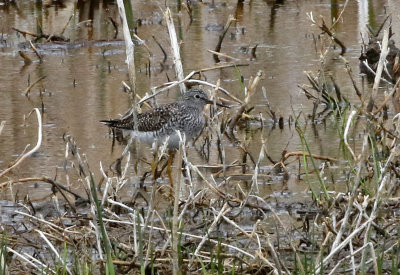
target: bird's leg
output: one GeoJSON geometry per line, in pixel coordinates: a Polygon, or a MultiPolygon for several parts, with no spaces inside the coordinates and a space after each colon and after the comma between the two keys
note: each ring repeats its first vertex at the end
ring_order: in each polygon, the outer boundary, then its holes
{"type": "MultiPolygon", "coordinates": [[[[156,169],[155,173],[155,177],[157,178],[161,177],[162,172],[163,172],[168,165],[169,158],[169,154],[168,157],[167,161],[165,161],[162,165],[160,169],[156,169]]],[[[164,161],[164,155],[161,160],[164,161]]],[[[156,164],[158,165],[161,161],[156,164]]]]}
{"type": "Polygon", "coordinates": [[[157,171],[159,170],[157,169],[159,164],[158,157],[156,153],[153,155],[153,159],[151,163],[152,174],[153,176],[153,180],[156,181],[156,179],[160,177],[162,170],[161,171],[157,171]]]}
{"type": "Polygon", "coordinates": [[[171,186],[173,187],[173,183],[172,168],[173,161],[176,153],[176,151],[172,150],[170,151],[169,152],[169,157],[167,163],[167,170],[166,170],[169,180],[171,186]]]}
{"type": "Polygon", "coordinates": [[[187,170],[186,172],[185,166],[186,168],[186,163],[184,159],[182,157],[181,164],[181,172],[184,178],[188,177],[187,170]]]}

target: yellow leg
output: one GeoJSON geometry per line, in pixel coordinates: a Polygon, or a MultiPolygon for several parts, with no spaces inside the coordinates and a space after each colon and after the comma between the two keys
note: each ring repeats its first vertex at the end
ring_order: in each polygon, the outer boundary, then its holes
{"type": "Polygon", "coordinates": [[[167,173],[171,187],[173,187],[174,186],[173,181],[172,170],[172,166],[175,155],[175,151],[169,151],[169,157],[167,163],[167,173]]]}

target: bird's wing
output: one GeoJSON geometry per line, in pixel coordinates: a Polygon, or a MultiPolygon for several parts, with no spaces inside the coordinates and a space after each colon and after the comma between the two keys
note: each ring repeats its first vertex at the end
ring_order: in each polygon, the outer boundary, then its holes
{"type": "MultiPolygon", "coordinates": [[[[155,131],[159,130],[166,124],[170,121],[172,115],[178,111],[179,104],[175,103],[171,103],[173,104],[164,105],[153,109],[147,112],[143,113],[137,114],[138,130],[144,132],[155,131]]],[[[134,130],[134,118],[133,113],[120,119],[106,120],[101,121],[110,127],[122,129],[134,130]]]]}
{"type": "Polygon", "coordinates": [[[138,130],[144,132],[161,130],[160,129],[164,126],[170,121],[174,114],[178,112],[179,108],[179,104],[175,103],[170,104],[154,108],[150,111],[144,113],[138,114],[137,118],[139,123],[138,124],[138,130]]]}

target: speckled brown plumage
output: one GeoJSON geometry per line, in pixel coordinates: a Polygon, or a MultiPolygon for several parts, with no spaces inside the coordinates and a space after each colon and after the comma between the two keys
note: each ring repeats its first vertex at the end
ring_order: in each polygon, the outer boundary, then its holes
{"type": "MultiPolygon", "coordinates": [[[[135,130],[135,120],[133,114],[128,115],[121,119],[103,120],[101,122],[113,128],[128,130],[136,137],[140,140],[149,143],[155,140],[164,140],[168,137],[170,138],[169,145],[173,147],[180,143],[176,133],[177,130],[186,135],[187,139],[197,137],[204,127],[205,121],[203,114],[204,105],[212,103],[208,98],[205,92],[199,89],[191,89],[185,93],[182,101],[177,102],[160,106],[144,113],[137,114],[137,126],[135,130]]],[[[225,107],[224,105],[218,104],[225,107]]]]}

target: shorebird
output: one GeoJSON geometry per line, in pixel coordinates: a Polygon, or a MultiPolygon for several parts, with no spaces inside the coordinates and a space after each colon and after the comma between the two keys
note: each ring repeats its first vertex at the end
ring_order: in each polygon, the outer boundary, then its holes
{"type": "MultiPolygon", "coordinates": [[[[105,120],[99,121],[112,128],[124,130],[128,130],[133,137],[141,142],[150,144],[156,141],[157,143],[164,142],[168,139],[168,149],[176,149],[179,145],[180,139],[177,133],[178,130],[185,135],[187,140],[198,137],[201,133],[205,124],[205,119],[203,113],[205,105],[214,103],[208,97],[206,93],[201,89],[193,88],[186,92],[181,101],[159,106],[147,112],[136,114],[136,120],[133,114],[128,115],[119,119],[105,120]]],[[[229,107],[220,103],[215,104],[222,107],[229,107]]]]}

